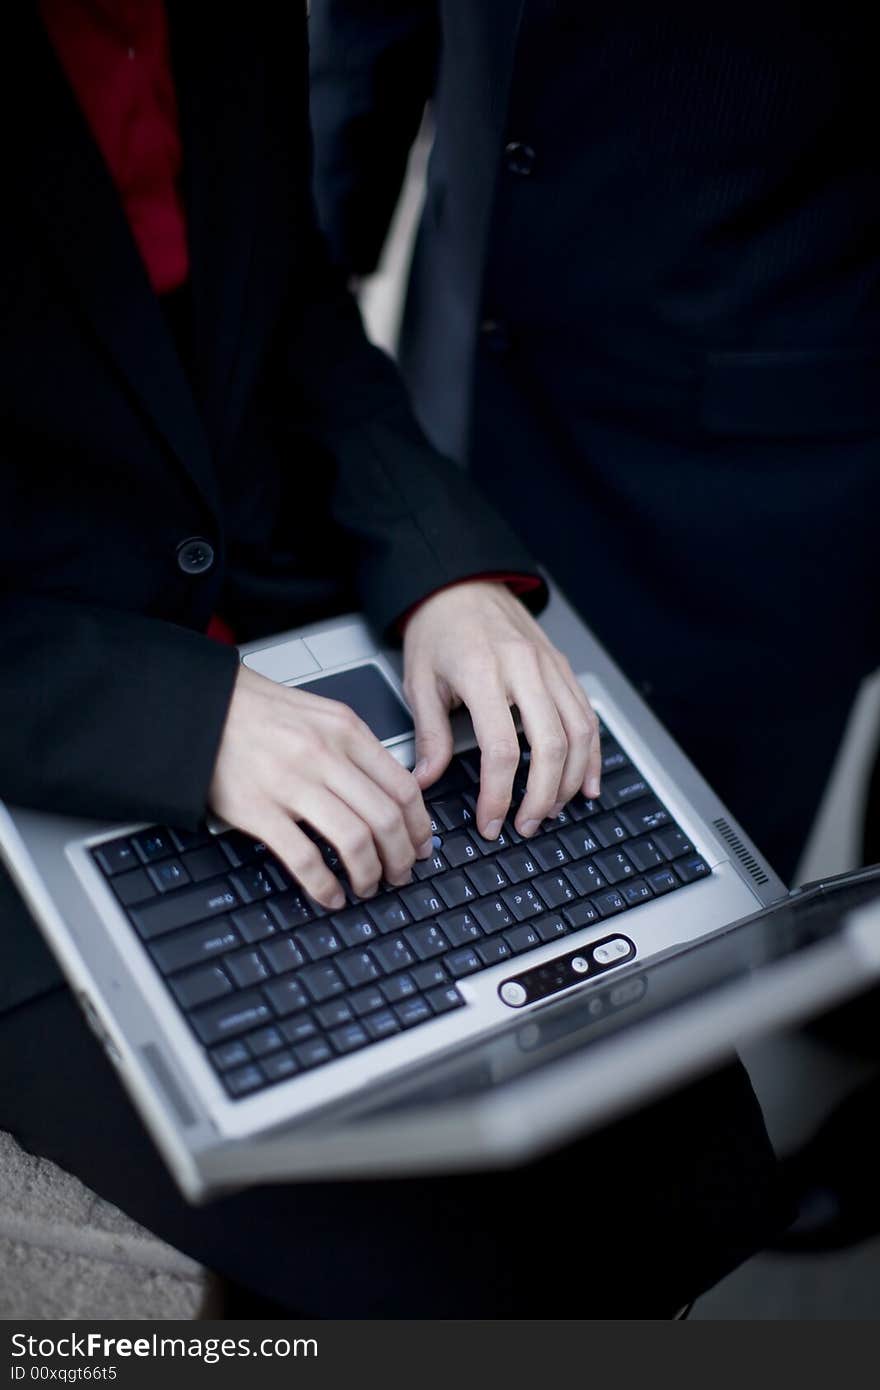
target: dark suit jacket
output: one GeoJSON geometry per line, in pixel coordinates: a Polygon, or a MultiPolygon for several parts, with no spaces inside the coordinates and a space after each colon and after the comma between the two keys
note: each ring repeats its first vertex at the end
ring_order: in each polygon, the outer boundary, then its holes
{"type": "MultiPolygon", "coordinates": [[[[235,653],[203,636],[211,613],[221,612],[244,639],[357,603],[383,631],[412,603],[450,580],[482,571],[532,568],[514,535],[420,434],[392,363],[366,343],[356,309],[325,254],[312,213],[307,112],[306,24],[303,8],[257,0],[238,8],[212,7],[209,24],[196,6],[168,5],[182,124],[194,315],[190,382],[143,268],[114,188],[31,3],[16,2],[5,15],[4,209],[0,227],[0,648],[0,795],[12,802],[76,814],[193,823],[201,816],[237,664],[235,653]],[[211,566],[193,574],[180,543],[200,536],[215,552],[211,566]]],[[[3,925],[0,1001],[12,1002],[52,976],[27,929],[3,925]]]]}
{"type": "Polygon", "coordinates": [[[597,4],[576,0],[395,0],[314,0],[311,16],[318,205],[337,260],[363,273],[380,247],[407,144],[431,95],[436,133],[404,320],[400,359],[420,417],[435,443],[464,459],[785,875],[792,870],[858,679],[880,661],[880,607],[875,520],[880,511],[880,171],[875,134],[876,55],[867,11],[849,0],[833,7],[790,0],[597,4]]]}

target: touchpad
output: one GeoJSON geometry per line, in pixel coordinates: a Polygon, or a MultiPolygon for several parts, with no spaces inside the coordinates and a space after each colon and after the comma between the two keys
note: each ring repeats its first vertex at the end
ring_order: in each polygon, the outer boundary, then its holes
{"type": "Polygon", "coordinates": [[[325,675],[312,680],[296,683],[297,689],[342,702],[351,707],[370,728],[379,740],[383,741],[415,733],[410,714],[386,679],[374,664],[368,663],[350,669],[325,675]]]}

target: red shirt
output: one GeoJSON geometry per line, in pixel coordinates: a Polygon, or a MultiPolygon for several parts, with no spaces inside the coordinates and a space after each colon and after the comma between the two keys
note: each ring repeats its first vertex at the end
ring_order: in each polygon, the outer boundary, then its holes
{"type": "Polygon", "coordinates": [[[176,289],[188,279],[189,269],[185,215],[178,184],[182,161],[176,98],[170,59],[166,13],[162,0],[40,0],[42,19],[115,184],[153,288],[160,294],[176,289]]]}

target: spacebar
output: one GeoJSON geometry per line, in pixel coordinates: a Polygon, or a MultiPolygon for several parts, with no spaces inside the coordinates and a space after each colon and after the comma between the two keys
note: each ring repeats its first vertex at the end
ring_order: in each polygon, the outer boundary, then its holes
{"type": "Polygon", "coordinates": [[[189,889],[179,891],[151,904],[130,909],[130,916],[142,938],[149,940],[167,932],[226,912],[240,903],[239,896],[227,880],[221,879],[189,889]]]}

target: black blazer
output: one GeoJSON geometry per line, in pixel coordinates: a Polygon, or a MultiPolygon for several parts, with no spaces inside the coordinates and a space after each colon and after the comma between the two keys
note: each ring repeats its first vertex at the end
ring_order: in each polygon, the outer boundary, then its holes
{"type": "Polygon", "coordinates": [[[421,420],[434,442],[467,463],[696,761],[786,875],[810,820],[856,685],[880,660],[880,590],[875,529],[880,507],[880,161],[875,133],[876,52],[868,10],[851,0],[832,6],[788,0],[597,4],[581,0],[313,0],[313,115],[319,209],[338,262],[364,273],[376,258],[410,139],[430,95],[436,132],[402,332],[400,360],[421,420]]]}
{"type": "MultiPolygon", "coordinates": [[[[310,191],[306,31],[304,8],[254,0],[246,6],[212,7],[208,24],[199,6],[168,4],[184,151],[194,342],[189,380],[160,305],[151,289],[111,181],[31,3],[16,0],[5,17],[4,206],[0,227],[0,795],[15,803],[107,818],[154,818],[190,826],[201,816],[236,667],[236,654],[202,635],[212,612],[228,618],[243,639],[356,604],[384,631],[414,602],[448,581],[477,572],[533,568],[514,535],[418,431],[392,363],[366,342],[354,304],[330,265],[315,226],[310,191]]],[[[33,948],[4,924],[0,1000],[16,998],[16,979],[33,976],[21,953],[33,948]]]]}

